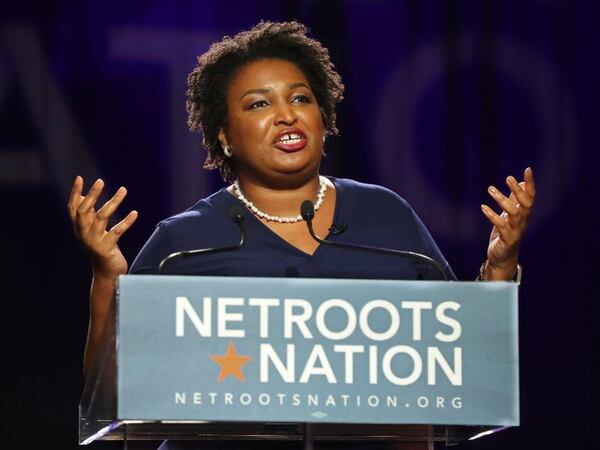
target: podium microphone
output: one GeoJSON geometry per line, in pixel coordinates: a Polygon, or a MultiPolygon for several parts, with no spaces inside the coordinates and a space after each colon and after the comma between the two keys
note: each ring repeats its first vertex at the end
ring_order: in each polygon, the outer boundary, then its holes
{"type": "Polygon", "coordinates": [[[230,217],[238,226],[240,230],[240,240],[237,244],[228,246],[207,248],[179,251],[170,254],[161,261],[158,267],[158,274],[162,274],[166,264],[179,257],[185,257],[202,254],[214,253],[237,250],[241,248],[244,243],[246,234],[244,223],[244,216],[241,209],[237,206],[233,206],[230,210],[230,217]]]}
{"type": "Polygon", "coordinates": [[[345,248],[366,251],[383,254],[401,256],[431,265],[439,272],[444,280],[448,282],[448,276],[440,264],[435,260],[423,254],[414,252],[368,246],[336,242],[324,239],[315,234],[312,224],[312,220],[314,219],[314,206],[312,200],[305,200],[301,205],[301,216],[306,221],[309,232],[313,239],[322,244],[335,246],[345,248]]]}

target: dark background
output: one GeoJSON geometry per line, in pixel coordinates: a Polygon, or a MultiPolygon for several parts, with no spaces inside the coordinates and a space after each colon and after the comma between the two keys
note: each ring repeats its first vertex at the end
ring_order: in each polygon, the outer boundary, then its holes
{"type": "MultiPolygon", "coordinates": [[[[460,280],[472,280],[484,258],[490,228],[478,206],[487,201],[487,185],[505,188],[504,178],[511,173],[521,179],[524,167],[532,165],[538,186],[538,200],[522,249],[524,277],[520,290],[521,426],[458,447],[473,449],[575,448],[593,443],[592,415],[597,344],[592,331],[599,299],[592,281],[598,270],[592,258],[598,254],[597,154],[599,105],[598,12],[597,1],[519,0],[503,1],[363,1],[130,1],[98,0],[28,2],[0,7],[0,141],[1,249],[3,376],[1,449],[77,448],[78,401],[82,390],[81,361],[87,326],[90,266],[72,235],[65,207],[73,178],[80,173],[88,184],[102,176],[111,191],[126,184],[130,194],[123,209],[140,211],[140,218],[121,243],[130,262],[159,221],[223,185],[217,174],[204,171],[200,136],[186,131],[185,77],[211,42],[254,25],[259,19],[282,20],[297,19],[311,27],[312,35],[328,47],[346,85],[346,98],[338,109],[341,137],[328,139],[322,173],[386,185],[408,199],[429,228],[460,280]]],[[[102,441],[90,447],[102,450],[116,446],[102,441]]]]}

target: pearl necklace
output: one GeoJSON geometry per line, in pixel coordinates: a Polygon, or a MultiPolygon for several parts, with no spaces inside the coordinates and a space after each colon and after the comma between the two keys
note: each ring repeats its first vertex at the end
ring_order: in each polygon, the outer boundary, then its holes
{"type": "MultiPolygon", "coordinates": [[[[289,217],[272,216],[260,210],[250,201],[245,197],[240,188],[238,181],[236,180],[233,184],[234,192],[236,196],[253,214],[262,219],[275,222],[284,223],[295,223],[303,220],[302,216],[300,215],[289,217]]],[[[317,196],[317,200],[314,206],[314,210],[317,211],[322,206],[325,196],[325,192],[327,188],[327,184],[324,177],[319,177],[320,187],[317,196]]]]}

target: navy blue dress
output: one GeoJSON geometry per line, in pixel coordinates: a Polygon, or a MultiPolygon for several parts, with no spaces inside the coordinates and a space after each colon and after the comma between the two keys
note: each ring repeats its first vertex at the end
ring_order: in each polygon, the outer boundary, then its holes
{"type": "MultiPolygon", "coordinates": [[[[153,274],[164,257],[176,251],[235,245],[240,240],[240,230],[230,216],[232,206],[240,206],[244,213],[247,232],[245,244],[238,250],[176,259],[165,265],[164,273],[173,274],[237,276],[304,277],[374,279],[441,279],[440,274],[431,266],[408,258],[322,245],[310,256],[285,241],[267,227],[245,208],[237,198],[223,189],[197,203],[185,212],[161,221],[133,263],[130,272],[137,274],[153,274]]],[[[333,222],[338,232],[330,231],[327,239],[339,242],[411,251],[424,254],[438,261],[444,268],[449,279],[455,279],[454,274],[426,228],[407,202],[395,193],[383,187],[361,183],[351,180],[330,177],[336,189],[336,204],[333,222]]],[[[165,441],[158,450],[188,450],[234,448],[246,450],[257,449],[302,449],[302,443],[274,441],[165,441]]],[[[317,448],[359,448],[382,449],[387,447],[386,443],[317,442],[317,448]]]]}
{"type": "MultiPolygon", "coordinates": [[[[160,261],[169,254],[176,251],[233,245],[240,240],[240,230],[230,216],[230,209],[236,205],[243,208],[247,232],[245,245],[239,250],[176,259],[165,265],[164,273],[173,274],[235,276],[302,277],[383,279],[440,279],[440,275],[430,266],[404,257],[392,256],[322,245],[310,256],[288,243],[273,232],[246,209],[236,197],[223,189],[197,203],[185,212],[161,221],[133,263],[130,272],[137,274],[155,274],[160,261]]],[[[411,251],[424,254],[438,261],[445,269],[450,279],[456,278],[426,228],[406,201],[395,193],[383,187],[361,183],[347,179],[330,178],[336,189],[336,204],[333,222],[339,233],[330,232],[327,238],[333,241],[411,251]]]]}

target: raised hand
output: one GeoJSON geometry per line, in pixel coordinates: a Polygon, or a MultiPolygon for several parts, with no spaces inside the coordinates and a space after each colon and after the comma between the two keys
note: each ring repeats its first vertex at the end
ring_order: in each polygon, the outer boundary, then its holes
{"type": "Polygon", "coordinates": [[[137,211],[131,211],[126,217],[107,231],[108,221],[115,212],[127,194],[127,190],[123,187],[119,188],[112,198],[105,203],[100,209],[96,211],[95,205],[104,187],[104,183],[100,178],[92,185],[87,195],[82,195],[84,182],[81,177],[77,176],[73,185],[68,204],[69,215],[73,225],[74,231],[76,236],[88,253],[92,262],[95,276],[112,277],[127,273],[128,264],[117,244],[121,237],[137,219],[138,215],[137,211]]]}
{"type": "Polygon", "coordinates": [[[487,253],[486,279],[511,279],[516,270],[518,259],[520,243],[526,230],[536,195],[536,189],[532,169],[528,167],[524,172],[524,181],[519,182],[512,176],[507,177],[506,182],[511,192],[508,198],[493,186],[489,186],[488,191],[490,195],[502,209],[501,214],[496,214],[488,205],[481,205],[483,213],[493,225],[487,253]]]}

